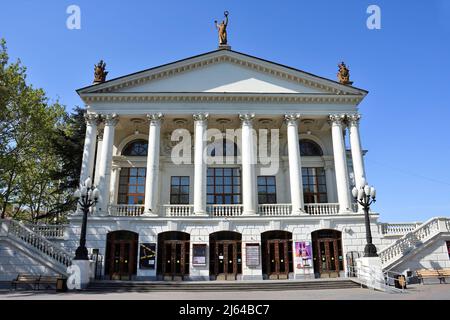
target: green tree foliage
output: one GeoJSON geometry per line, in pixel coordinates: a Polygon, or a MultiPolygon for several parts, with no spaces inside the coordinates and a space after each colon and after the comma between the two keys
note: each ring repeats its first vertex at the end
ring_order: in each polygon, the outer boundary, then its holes
{"type": "Polygon", "coordinates": [[[41,218],[62,214],[74,206],[69,194],[71,190],[77,183],[76,178],[79,174],[81,163],[80,143],[76,139],[84,140],[81,134],[82,126],[78,122],[82,110],[77,108],[76,115],[68,116],[63,106],[56,102],[50,102],[43,90],[26,83],[26,69],[19,61],[10,64],[5,42],[1,39],[0,48],[0,210],[1,218],[8,216],[32,221],[41,218]]]}

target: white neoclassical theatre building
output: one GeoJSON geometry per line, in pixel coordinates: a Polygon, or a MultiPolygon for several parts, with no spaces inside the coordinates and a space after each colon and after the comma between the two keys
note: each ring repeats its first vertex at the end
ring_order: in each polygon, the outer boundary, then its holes
{"type": "MultiPolygon", "coordinates": [[[[225,48],[107,81],[101,81],[77,91],[87,107],[86,121],[87,125],[81,179],[91,178],[100,191],[100,198],[87,221],[87,245],[89,252],[97,256],[96,277],[103,279],[128,280],[232,280],[299,279],[348,276],[358,257],[362,256],[366,242],[365,215],[352,198],[351,189],[365,184],[364,151],[361,146],[359,106],[368,92],[358,88],[225,48]]],[[[383,269],[403,272],[436,267],[449,268],[450,222],[449,218],[434,218],[422,223],[380,223],[378,213],[370,212],[370,223],[373,241],[378,250],[383,269]]],[[[5,240],[12,248],[27,247],[23,240],[34,233],[33,244],[40,241],[50,248],[53,242],[51,259],[39,254],[39,264],[50,270],[65,270],[79,244],[82,214],[77,212],[69,216],[69,224],[64,231],[42,240],[46,231],[10,222],[5,240]]],[[[16,265],[11,275],[21,268],[16,265]]]]}

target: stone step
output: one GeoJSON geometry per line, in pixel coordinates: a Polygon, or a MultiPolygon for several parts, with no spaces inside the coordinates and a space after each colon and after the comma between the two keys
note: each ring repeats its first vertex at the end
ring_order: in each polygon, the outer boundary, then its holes
{"type": "Polygon", "coordinates": [[[124,282],[118,281],[96,281],[90,284],[88,288],[89,291],[119,292],[136,291],[142,292],[167,291],[237,291],[241,290],[254,291],[271,291],[294,290],[318,290],[333,289],[356,288],[361,286],[351,280],[347,279],[341,280],[325,281],[321,280],[309,281],[278,281],[258,282],[254,283],[250,282],[242,282],[224,283],[212,281],[208,282],[191,282],[177,283],[169,282],[165,283],[157,282],[150,282],[128,281],[124,282]]]}

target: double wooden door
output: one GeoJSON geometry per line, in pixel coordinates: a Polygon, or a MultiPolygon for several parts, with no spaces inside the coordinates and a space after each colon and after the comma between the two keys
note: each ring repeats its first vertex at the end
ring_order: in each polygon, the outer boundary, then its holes
{"type": "Polygon", "coordinates": [[[290,246],[292,246],[292,240],[281,240],[275,239],[273,240],[268,240],[266,250],[267,258],[266,262],[267,264],[266,269],[270,280],[271,279],[288,279],[289,271],[289,262],[290,246]]]}
{"type": "Polygon", "coordinates": [[[316,271],[319,272],[321,277],[339,277],[339,271],[342,270],[342,257],[340,254],[340,240],[336,239],[318,239],[315,243],[315,255],[314,259],[316,271]]]}
{"type": "Polygon", "coordinates": [[[137,242],[132,240],[112,240],[109,245],[109,275],[111,280],[131,280],[133,274],[135,274],[136,260],[136,256],[137,242]]]}
{"type": "Polygon", "coordinates": [[[216,279],[221,280],[237,280],[237,274],[241,272],[240,270],[241,264],[241,242],[234,240],[223,240],[215,242],[214,255],[214,274],[216,275],[216,279]]]}
{"type": "Polygon", "coordinates": [[[163,244],[162,259],[162,272],[164,279],[169,280],[174,280],[180,277],[183,281],[185,275],[189,274],[189,241],[181,240],[165,240],[163,244]]]}

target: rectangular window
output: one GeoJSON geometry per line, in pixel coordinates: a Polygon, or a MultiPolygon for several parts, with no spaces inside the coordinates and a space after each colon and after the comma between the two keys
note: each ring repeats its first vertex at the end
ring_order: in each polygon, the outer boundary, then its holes
{"type": "Polygon", "coordinates": [[[170,201],[171,204],[189,204],[189,194],[190,178],[187,176],[172,176],[171,178],[170,201]]]}
{"type": "Polygon", "coordinates": [[[258,203],[261,204],[273,204],[277,203],[276,198],[276,181],[275,176],[260,176],[257,178],[258,186],[258,203]]]}
{"type": "Polygon", "coordinates": [[[119,181],[118,204],[144,204],[145,192],[145,186],[146,168],[121,168],[119,181]]]}
{"type": "Polygon", "coordinates": [[[241,204],[241,177],[239,168],[208,168],[207,175],[207,204],[241,204]]]}
{"type": "Polygon", "coordinates": [[[449,258],[450,260],[450,241],[446,241],[447,246],[447,250],[449,258]]]}
{"type": "Polygon", "coordinates": [[[327,194],[327,188],[326,183],[325,172],[324,168],[310,168],[306,167],[302,169],[303,186],[304,198],[304,203],[328,203],[327,194]]]}

